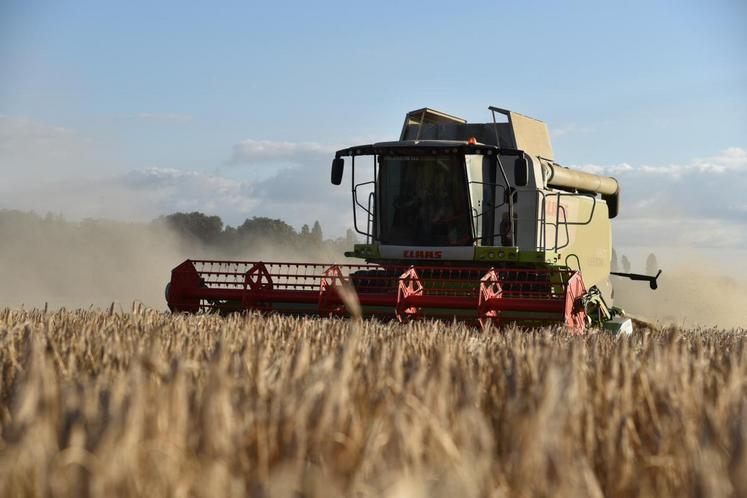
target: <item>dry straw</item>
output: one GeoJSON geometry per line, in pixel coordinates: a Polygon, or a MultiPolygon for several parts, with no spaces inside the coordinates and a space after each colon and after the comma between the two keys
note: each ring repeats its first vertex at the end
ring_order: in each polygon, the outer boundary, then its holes
{"type": "Polygon", "coordinates": [[[174,316],[150,311],[137,305],[128,314],[114,307],[105,312],[0,310],[0,496],[102,497],[107,496],[469,496],[747,496],[747,411],[745,404],[747,369],[743,331],[695,330],[646,331],[620,340],[601,333],[571,339],[562,329],[489,331],[484,334],[462,326],[425,322],[403,325],[355,321],[249,316],[174,316]]]}

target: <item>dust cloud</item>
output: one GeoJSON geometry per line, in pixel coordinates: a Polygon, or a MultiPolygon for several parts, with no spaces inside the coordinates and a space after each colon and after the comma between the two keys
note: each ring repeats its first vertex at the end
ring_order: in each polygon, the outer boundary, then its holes
{"type": "Polygon", "coordinates": [[[189,253],[189,248],[180,243],[177,236],[166,229],[144,225],[96,221],[69,223],[47,217],[40,220],[33,217],[16,216],[0,219],[0,280],[0,306],[51,307],[105,307],[116,301],[127,309],[135,300],[156,308],[164,308],[163,290],[171,268],[189,253]]]}
{"type": "Polygon", "coordinates": [[[251,250],[230,250],[207,246],[193,240],[187,240],[163,224],[151,223],[124,223],[102,220],[88,220],[80,222],[69,222],[53,217],[41,218],[30,213],[0,212],[0,275],[0,307],[52,308],[105,308],[114,303],[127,311],[135,301],[162,311],[166,309],[164,290],[172,269],[186,259],[209,259],[278,260],[323,262],[342,259],[337,255],[321,249],[312,255],[292,248],[253,243],[251,250]]]}
{"type": "Polygon", "coordinates": [[[663,272],[658,281],[658,290],[651,290],[646,282],[633,282],[628,279],[612,276],[615,292],[615,305],[624,308],[629,315],[660,325],[676,325],[684,327],[703,327],[742,328],[747,327],[747,284],[743,275],[725,275],[723,271],[704,265],[705,257],[687,262],[683,261],[671,266],[662,263],[663,272]]]}
{"type": "MultiPolygon", "coordinates": [[[[108,307],[113,302],[128,310],[137,301],[151,308],[166,310],[164,288],[170,277],[171,269],[187,258],[282,261],[345,262],[339,248],[323,247],[310,254],[308,250],[253,241],[252,247],[229,249],[204,245],[179,235],[164,224],[99,221],[68,222],[52,217],[42,218],[32,214],[0,212],[0,281],[0,307],[31,307],[69,308],[108,307]]],[[[624,278],[612,277],[615,288],[615,305],[623,307],[628,314],[654,323],[692,326],[747,327],[747,278],[743,275],[704,266],[705,257],[693,258],[691,253],[687,258],[659,262],[663,271],[657,291],[652,291],[645,282],[632,282],[624,278]]]]}

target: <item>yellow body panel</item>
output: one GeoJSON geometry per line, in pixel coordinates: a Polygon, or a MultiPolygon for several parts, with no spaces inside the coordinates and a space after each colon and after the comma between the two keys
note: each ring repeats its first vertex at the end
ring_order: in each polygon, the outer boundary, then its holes
{"type": "Polygon", "coordinates": [[[546,214],[545,235],[548,249],[556,250],[560,255],[560,262],[571,268],[581,271],[586,287],[597,286],[603,294],[608,303],[612,303],[611,288],[609,276],[611,261],[611,223],[609,218],[607,204],[602,199],[575,195],[561,195],[557,198],[557,192],[548,191],[544,201],[546,214]]]}

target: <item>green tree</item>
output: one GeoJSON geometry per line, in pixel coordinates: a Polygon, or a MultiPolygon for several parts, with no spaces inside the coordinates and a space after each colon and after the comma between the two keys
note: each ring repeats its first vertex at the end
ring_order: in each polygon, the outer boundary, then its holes
{"type": "Polygon", "coordinates": [[[311,241],[317,244],[321,244],[323,240],[323,235],[321,226],[319,221],[315,221],[313,226],[311,230],[311,241]]]}
{"type": "Polygon", "coordinates": [[[623,269],[624,272],[629,273],[631,270],[631,265],[629,260],[626,255],[623,255],[621,261],[623,269]]]}
{"type": "Polygon", "coordinates": [[[659,268],[657,259],[654,253],[650,253],[647,258],[646,263],[646,273],[649,275],[655,275],[659,268]]]}
{"type": "Polygon", "coordinates": [[[346,231],[345,244],[351,248],[354,244],[358,243],[357,238],[353,230],[349,228],[346,231]]]}
{"type": "Polygon", "coordinates": [[[197,211],[189,213],[178,212],[162,217],[158,219],[182,235],[200,240],[205,243],[213,243],[217,241],[223,230],[223,223],[220,217],[216,216],[209,216],[197,211]]]}
{"type": "Polygon", "coordinates": [[[615,272],[619,271],[618,258],[617,254],[614,248],[612,249],[611,262],[611,271],[615,272]]]}
{"type": "Polygon", "coordinates": [[[295,229],[280,219],[273,219],[265,217],[254,217],[250,219],[246,219],[244,223],[237,228],[238,234],[242,237],[248,237],[252,239],[263,240],[269,240],[273,242],[290,243],[296,240],[298,236],[295,229]]]}

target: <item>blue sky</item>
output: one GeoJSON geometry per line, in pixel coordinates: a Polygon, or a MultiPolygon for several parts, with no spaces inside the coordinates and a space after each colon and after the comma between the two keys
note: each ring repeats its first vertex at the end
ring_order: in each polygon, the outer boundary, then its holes
{"type": "Polygon", "coordinates": [[[102,216],[138,220],[179,208],[215,212],[234,225],[250,215],[280,216],[297,226],[317,218],[330,227],[351,222],[347,195],[327,184],[330,150],[353,143],[396,138],[404,112],[427,105],[476,121],[489,119],[487,105],[498,105],[545,120],[550,127],[557,161],[626,177],[625,198],[632,206],[619,231],[635,235],[634,222],[651,213],[650,197],[659,197],[689,224],[694,216],[718,225],[718,232],[738,231],[717,243],[735,246],[747,243],[747,204],[738,198],[747,186],[747,3],[743,1],[537,2],[315,2],[217,2],[213,5],[178,2],[45,2],[1,0],[0,9],[0,169],[5,180],[0,189],[0,208],[53,210],[70,217],[102,216]],[[707,197],[704,202],[677,208],[679,192],[707,197]],[[712,190],[698,190],[710,181],[712,190]]]}

